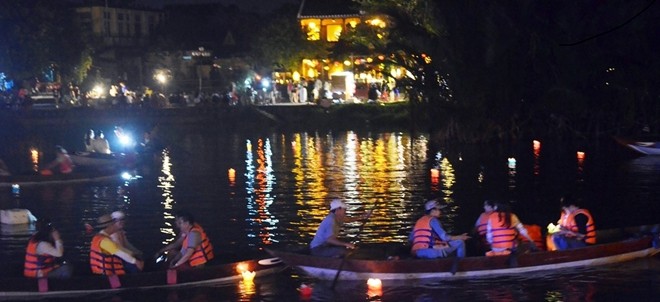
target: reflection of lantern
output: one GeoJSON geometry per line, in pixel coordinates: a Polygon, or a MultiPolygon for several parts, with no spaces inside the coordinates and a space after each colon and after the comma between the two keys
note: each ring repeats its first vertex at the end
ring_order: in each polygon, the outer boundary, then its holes
{"type": "Polygon", "coordinates": [[[230,182],[233,183],[235,180],[235,169],[231,168],[228,171],[228,177],[230,182]]]}
{"type": "Polygon", "coordinates": [[[382,283],[380,279],[374,278],[369,278],[367,281],[368,290],[367,294],[369,298],[375,297],[378,296],[378,297],[382,296],[382,283]]]}

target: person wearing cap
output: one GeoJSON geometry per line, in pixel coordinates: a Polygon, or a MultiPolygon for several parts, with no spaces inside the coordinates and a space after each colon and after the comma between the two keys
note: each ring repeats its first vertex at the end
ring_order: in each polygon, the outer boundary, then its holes
{"type": "Polygon", "coordinates": [[[63,257],[64,247],[59,232],[53,227],[50,219],[44,218],[37,221],[37,232],[29,239],[26,251],[24,267],[24,276],[30,278],[67,278],[72,277],[73,267],[66,262],[58,263],[57,258],[63,257]]]}
{"type": "Polygon", "coordinates": [[[117,231],[110,235],[111,239],[120,247],[125,249],[131,253],[131,255],[139,259],[143,259],[142,258],[143,253],[129,242],[127,238],[125,228],[124,230],[125,224],[125,214],[121,211],[116,211],[111,214],[112,219],[117,222],[116,223],[119,229],[117,231]]]}
{"type": "Polygon", "coordinates": [[[558,223],[560,227],[560,231],[551,235],[552,241],[557,250],[563,250],[588,246],[596,243],[596,227],[591,213],[586,209],[580,208],[578,202],[570,196],[566,196],[561,198],[562,208],[562,212],[558,223]]]}
{"type": "Polygon", "coordinates": [[[97,228],[102,229],[93,238],[90,247],[90,266],[93,273],[103,275],[123,275],[127,273],[132,273],[142,271],[144,265],[143,261],[134,257],[131,252],[120,246],[112,240],[111,235],[123,228],[118,220],[113,219],[109,213],[98,218],[97,223],[97,228]]]}
{"type": "Polygon", "coordinates": [[[347,207],[345,203],[338,199],[334,199],[330,204],[330,212],[323,220],[319,226],[310,245],[310,251],[312,255],[324,257],[340,257],[346,254],[348,249],[354,249],[356,245],[338,239],[341,226],[345,223],[366,219],[366,216],[358,217],[346,217],[346,211],[347,207]]]}
{"type": "Polygon", "coordinates": [[[180,235],[177,240],[160,250],[156,255],[159,255],[174,250],[179,249],[175,256],[169,260],[170,268],[180,270],[204,267],[206,263],[214,258],[214,254],[213,247],[203,228],[195,221],[192,215],[186,212],[179,212],[176,216],[175,221],[180,231],[180,235]]]}
{"type": "Polygon", "coordinates": [[[447,206],[446,204],[441,204],[436,200],[431,200],[425,203],[425,215],[417,221],[409,237],[411,244],[411,251],[412,255],[418,258],[434,258],[447,257],[455,251],[457,257],[466,257],[465,240],[472,238],[465,233],[458,235],[450,235],[444,230],[438,218],[441,216],[441,210],[447,206]]]}

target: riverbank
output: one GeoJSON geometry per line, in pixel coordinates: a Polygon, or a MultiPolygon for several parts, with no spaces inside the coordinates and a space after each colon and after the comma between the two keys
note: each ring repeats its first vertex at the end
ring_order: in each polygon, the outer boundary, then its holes
{"type": "Polygon", "coordinates": [[[78,108],[43,110],[0,111],[1,123],[5,126],[33,127],[86,125],[90,124],[111,126],[121,124],[182,125],[203,125],[214,127],[235,129],[242,128],[256,128],[271,127],[297,129],[347,129],[358,126],[371,126],[377,128],[391,128],[408,127],[411,123],[408,103],[400,103],[387,104],[352,104],[323,107],[316,105],[275,105],[253,106],[207,107],[190,107],[157,109],[145,108],[112,108],[108,109],[78,108]]]}

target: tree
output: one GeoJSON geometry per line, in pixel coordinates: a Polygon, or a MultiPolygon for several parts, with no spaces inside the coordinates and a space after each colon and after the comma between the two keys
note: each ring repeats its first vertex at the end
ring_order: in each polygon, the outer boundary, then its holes
{"type": "Polygon", "coordinates": [[[84,37],[75,23],[75,12],[72,6],[66,3],[44,0],[25,0],[21,1],[1,0],[0,5],[0,56],[0,70],[6,71],[11,77],[18,79],[26,79],[41,75],[49,68],[55,68],[57,80],[64,80],[74,78],[75,73],[87,68],[79,64],[88,60],[89,53],[84,51],[86,47],[84,37]]]}

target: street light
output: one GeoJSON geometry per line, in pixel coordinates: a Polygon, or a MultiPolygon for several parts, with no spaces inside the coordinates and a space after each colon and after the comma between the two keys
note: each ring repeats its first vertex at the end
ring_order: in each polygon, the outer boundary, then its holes
{"type": "Polygon", "coordinates": [[[159,70],[154,74],[154,78],[161,86],[161,92],[164,93],[164,87],[168,79],[166,72],[159,70]]]}

